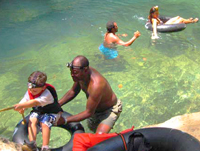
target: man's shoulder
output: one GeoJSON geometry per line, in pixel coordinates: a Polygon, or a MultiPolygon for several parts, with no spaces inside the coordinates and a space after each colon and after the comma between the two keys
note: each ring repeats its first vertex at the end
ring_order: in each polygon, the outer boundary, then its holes
{"type": "Polygon", "coordinates": [[[110,35],[110,37],[115,39],[118,38],[119,38],[116,34],[112,33],[110,33],[109,37],[110,35]]]}
{"type": "Polygon", "coordinates": [[[91,71],[92,71],[91,74],[91,78],[94,79],[99,79],[104,78],[103,75],[94,68],[92,67],[90,67],[91,71]]]}
{"type": "Polygon", "coordinates": [[[104,76],[95,69],[93,67],[92,72],[93,70],[91,77],[91,79],[94,85],[98,86],[101,85],[102,86],[107,83],[107,81],[104,76]]]}
{"type": "Polygon", "coordinates": [[[113,33],[108,33],[105,37],[105,39],[114,39],[119,37],[115,34],[113,33]]]}

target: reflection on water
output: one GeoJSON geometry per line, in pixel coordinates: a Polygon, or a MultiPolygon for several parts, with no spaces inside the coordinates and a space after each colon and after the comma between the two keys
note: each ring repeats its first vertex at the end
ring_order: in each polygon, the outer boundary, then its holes
{"type": "Polygon", "coordinates": [[[164,56],[165,55],[171,58],[174,58],[178,56],[186,54],[189,50],[192,54],[194,52],[191,52],[196,50],[196,45],[191,42],[191,41],[186,38],[179,35],[165,34],[164,36],[162,33],[162,37],[160,39],[156,40],[151,40],[149,47],[154,46],[154,49],[155,47],[157,51],[158,49],[161,54],[162,52],[164,56]],[[174,41],[176,41],[177,45],[173,45],[174,41]]]}
{"type": "MultiPolygon", "coordinates": [[[[200,103],[200,74],[199,65],[200,61],[199,57],[200,53],[199,49],[200,43],[199,28],[199,23],[188,25],[184,31],[173,33],[159,33],[161,38],[155,41],[150,40],[151,32],[144,28],[150,7],[155,2],[143,0],[137,1],[104,0],[100,2],[96,0],[71,1],[57,0],[43,1],[21,0],[20,2],[16,0],[1,0],[0,5],[0,84],[0,108],[8,107],[20,101],[26,90],[27,77],[35,70],[40,70],[46,72],[48,76],[48,82],[54,85],[58,91],[59,98],[61,98],[72,85],[72,81],[69,71],[64,65],[78,55],[84,55],[90,60],[90,64],[107,78],[117,96],[123,103],[123,111],[112,132],[118,132],[131,127],[133,124],[137,128],[152,124],[160,123],[176,115],[199,111],[200,103]],[[99,45],[103,42],[103,36],[106,31],[105,26],[108,20],[114,20],[118,23],[119,29],[119,33],[125,33],[129,36],[121,38],[125,41],[129,40],[137,29],[142,35],[128,48],[118,47],[119,58],[115,60],[105,60],[98,49],[99,45]],[[119,83],[123,87],[118,87],[119,83]]],[[[162,8],[161,13],[171,16],[175,14],[186,17],[196,16],[200,16],[199,12],[200,2],[193,0],[190,2],[182,0],[181,3],[172,1],[161,1],[156,4],[162,8]]],[[[15,126],[22,117],[14,111],[1,112],[0,135],[11,140],[13,131],[15,126]]],[[[84,110],[86,100],[85,95],[81,92],[76,99],[63,107],[65,111],[74,114],[84,110]]],[[[51,144],[53,146],[59,145],[66,141],[56,130],[52,131],[51,144]],[[58,143],[55,138],[61,138],[58,143]]],[[[81,122],[89,133],[85,121],[81,122]]],[[[30,110],[26,110],[27,115],[30,110]]]]}

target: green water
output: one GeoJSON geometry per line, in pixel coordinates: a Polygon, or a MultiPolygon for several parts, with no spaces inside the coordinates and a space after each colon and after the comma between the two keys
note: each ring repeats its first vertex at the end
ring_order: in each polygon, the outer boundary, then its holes
{"type": "MultiPolygon", "coordinates": [[[[60,99],[70,87],[71,88],[73,82],[70,76],[70,72],[64,65],[78,55],[85,55],[89,60],[91,65],[106,77],[114,91],[123,103],[123,111],[112,132],[118,132],[131,127],[133,125],[137,128],[152,124],[163,122],[174,116],[187,113],[198,112],[200,107],[200,61],[199,57],[200,53],[200,23],[189,24],[184,31],[173,33],[159,33],[160,38],[155,42],[150,39],[152,33],[146,30],[144,26],[147,20],[149,10],[154,4],[159,6],[161,15],[172,16],[180,15],[185,18],[196,17],[200,17],[199,9],[200,7],[200,1],[196,0],[187,1],[185,0],[170,0],[166,1],[162,0],[138,0],[130,1],[126,0],[122,1],[118,0],[104,0],[100,1],[96,0],[51,0],[47,1],[21,0],[0,0],[0,102],[1,100],[0,108],[8,107],[19,102],[23,96],[27,88],[26,84],[28,76],[35,70],[40,70],[46,72],[48,76],[48,82],[53,84],[56,88],[60,99]],[[120,59],[116,61],[112,60],[104,60],[98,48],[103,41],[103,36],[106,31],[105,24],[110,20],[114,20],[118,23],[119,33],[127,33],[128,37],[121,37],[125,41],[129,40],[137,29],[141,32],[141,36],[129,47],[118,47],[120,59]],[[124,86],[121,88],[117,87],[120,83],[124,86]]],[[[11,139],[15,126],[21,119],[21,115],[14,111],[0,112],[0,136],[11,139]]],[[[63,107],[64,110],[72,114],[77,114],[85,109],[86,100],[85,95],[81,92],[76,99],[63,107]]],[[[53,128],[51,135],[51,147],[59,146],[65,143],[71,137],[68,133],[57,128],[53,128]]],[[[85,128],[86,132],[90,132],[87,128],[85,120],[82,123],[85,128]]],[[[41,141],[41,133],[37,139],[41,141]]],[[[25,113],[28,114],[30,110],[25,113]]]]}

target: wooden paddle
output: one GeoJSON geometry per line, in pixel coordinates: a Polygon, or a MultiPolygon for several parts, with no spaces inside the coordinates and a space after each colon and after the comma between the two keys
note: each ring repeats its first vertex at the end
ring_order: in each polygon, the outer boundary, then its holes
{"type": "Polygon", "coordinates": [[[6,108],[0,110],[0,112],[6,111],[9,110],[14,109],[14,106],[6,108]]]}
{"type": "MultiPolygon", "coordinates": [[[[13,106],[11,107],[5,108],[0,110],[0,112],[6,111],[16,108],[13,106]]],[[[26,120],[24,116],[24,113],[22,113],[22,117],[23,119],[22,123],[23,125],[26,124],[26,120]]]]}
{"type": "Polygon", "coordinates": [[[23,125],[26,124],[26,120],[24,116],[24,113],[22,113],[22,117],[23,119],[22,123],[23,125]]]}

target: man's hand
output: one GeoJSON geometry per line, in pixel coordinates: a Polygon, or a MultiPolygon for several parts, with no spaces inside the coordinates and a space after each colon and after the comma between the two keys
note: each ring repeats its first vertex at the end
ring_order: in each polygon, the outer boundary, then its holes
{"type": "Polygon", "coordinates": [[[67,123],[67,119],[61,115],[61,116],[57,122],[57,125],[66,125],[67,123]]]}
{"type": "Polygon", "coordinates": [[[141,35],[139,31],[136,31],[134,34],[135,37],[137,38],[141,35]]]}

